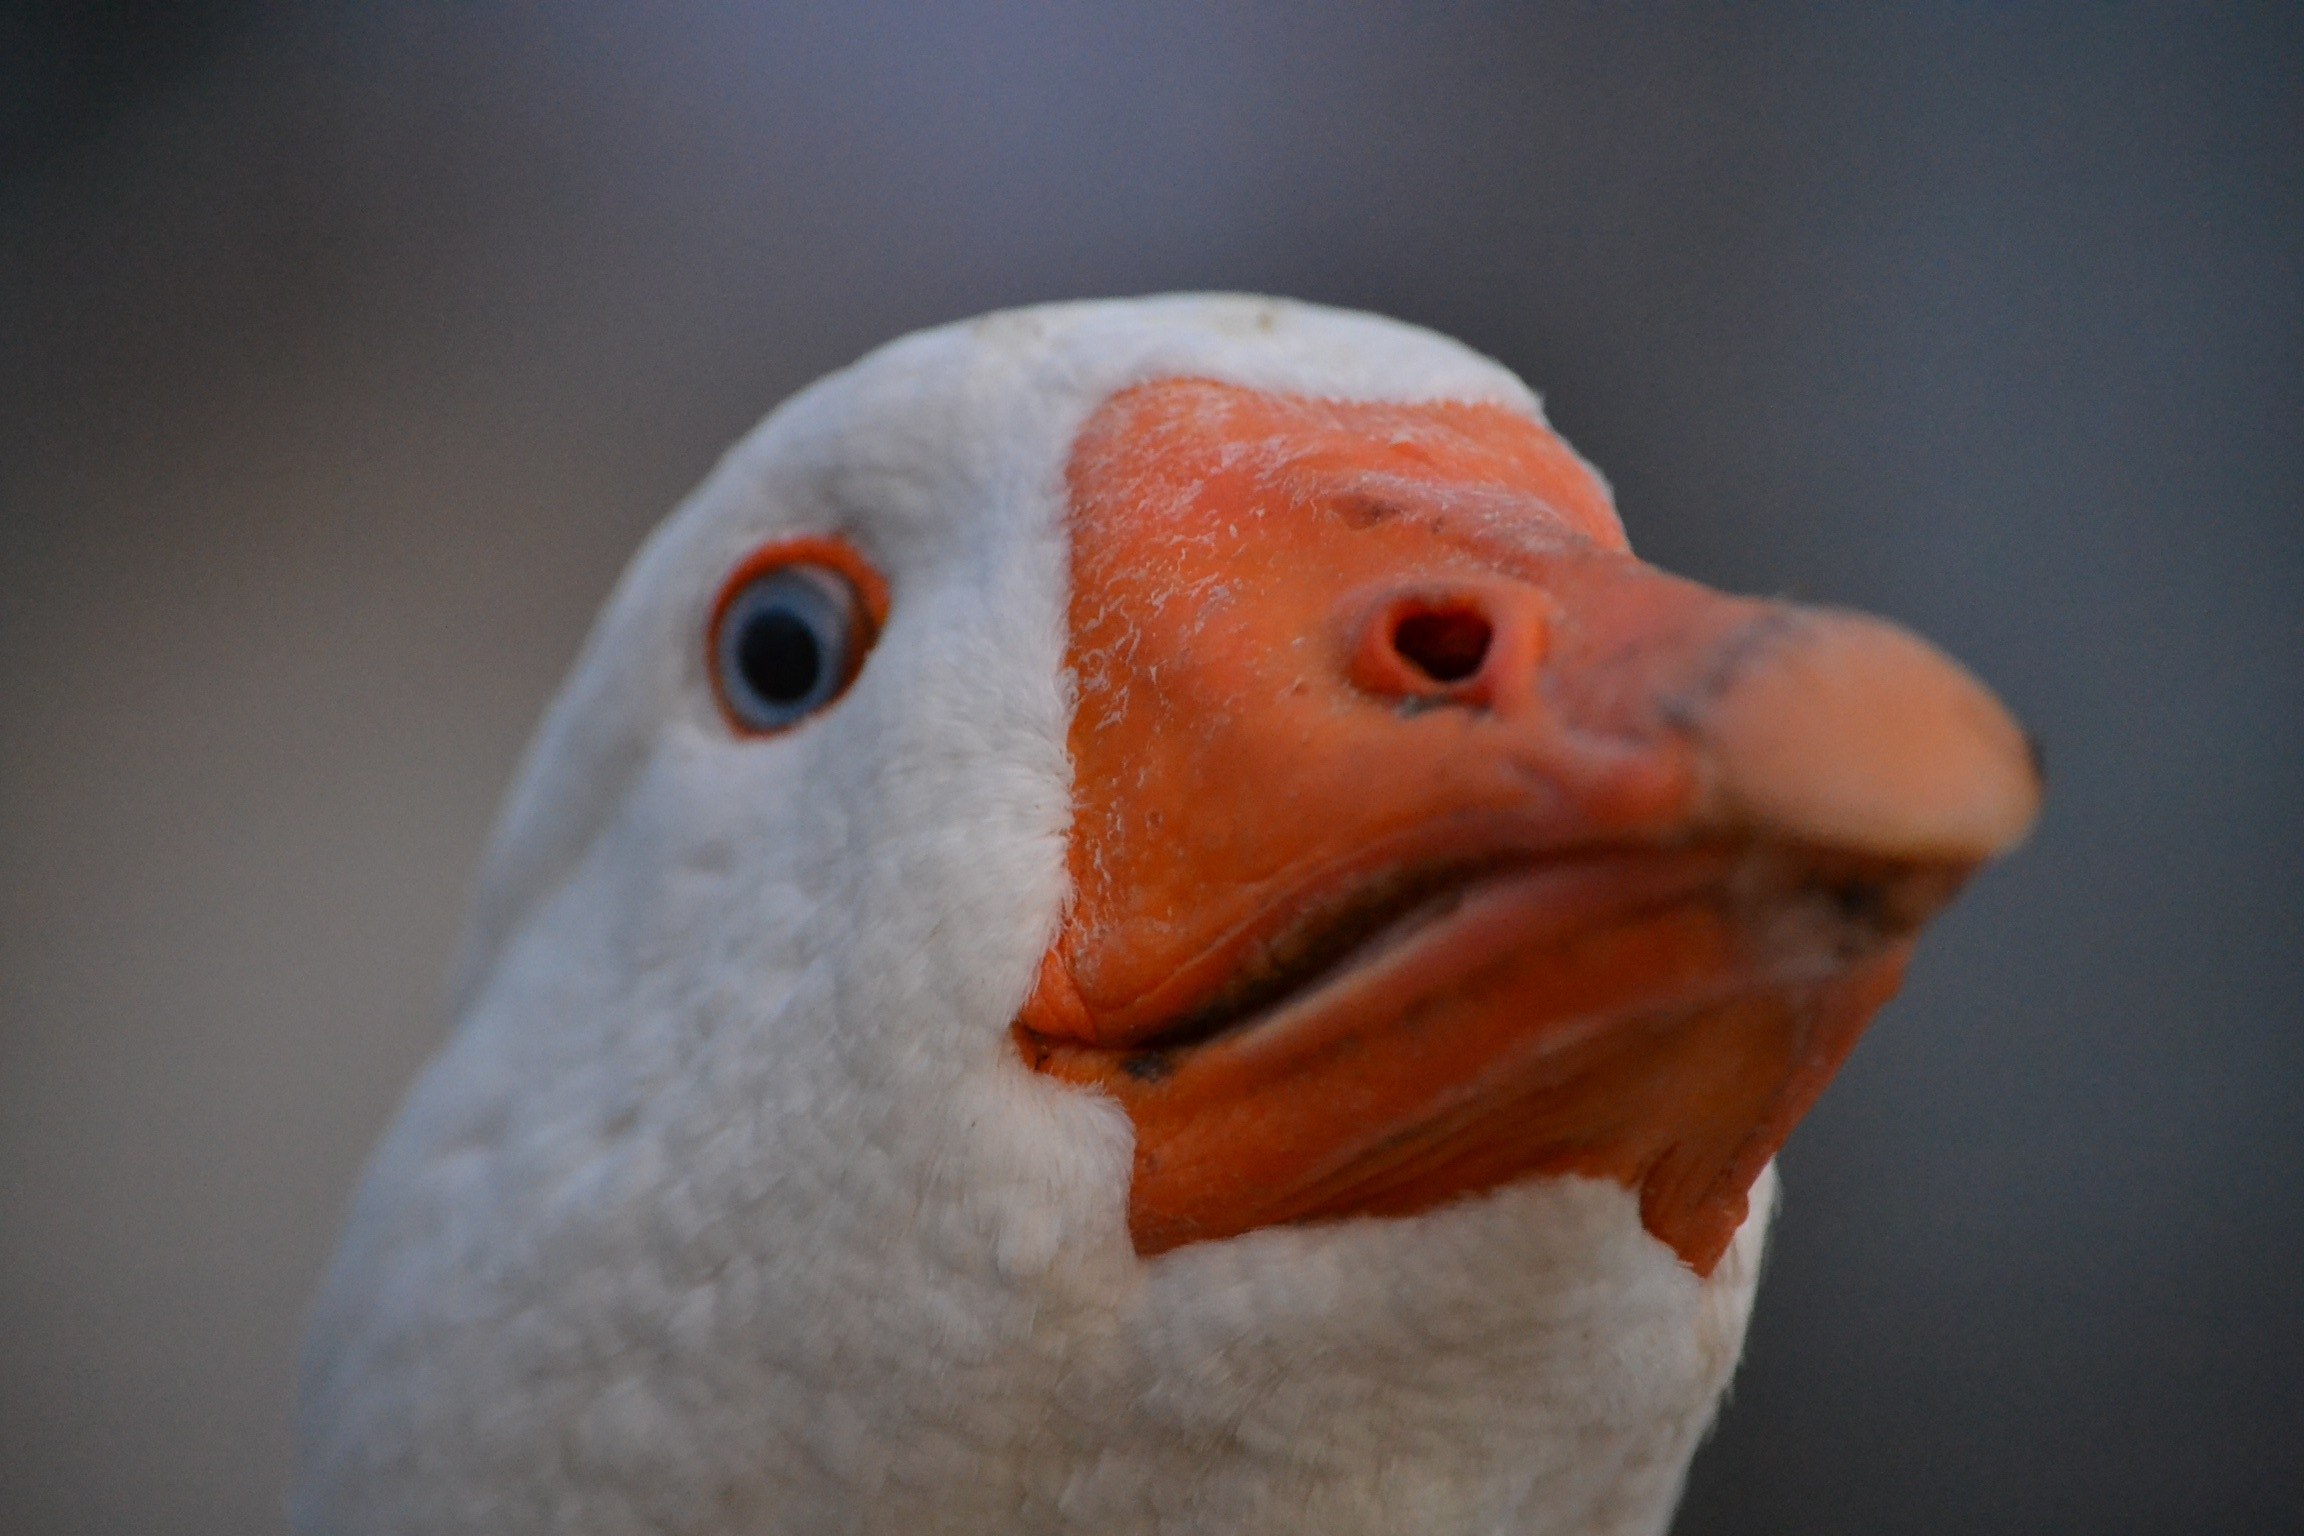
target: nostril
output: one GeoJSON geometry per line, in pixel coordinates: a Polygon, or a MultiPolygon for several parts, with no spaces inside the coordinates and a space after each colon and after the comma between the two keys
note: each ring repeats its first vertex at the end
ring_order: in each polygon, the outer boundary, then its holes
{"type": "Polygon", "coordinates": [[[1476,675],[1487,655],[1494,635],[1493,625],[1486,615],[1468,607],[1411,610],[1396,619],[1392,634],[1393,649],[1416,670],[1436,682],[1451,685],[1476,675]]]}

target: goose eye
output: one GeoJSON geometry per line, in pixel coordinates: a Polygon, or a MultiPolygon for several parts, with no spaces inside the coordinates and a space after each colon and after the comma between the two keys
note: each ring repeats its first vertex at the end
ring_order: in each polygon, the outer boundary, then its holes
{"type": "Polygon", "coordinates": [[[872,640],[878,615],[850,575],[829,565],[801,559],[765,564],[757,558],[732,579],[716,609],[710,654],[716,693],[731,723],[751,734],[787,729],[835,700],[853,679],[872,640]]]}

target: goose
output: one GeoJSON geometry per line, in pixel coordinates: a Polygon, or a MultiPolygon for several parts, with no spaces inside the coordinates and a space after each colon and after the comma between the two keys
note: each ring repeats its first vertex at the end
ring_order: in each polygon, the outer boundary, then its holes
{"type": "Polygon", "coordinates": [[[1661,1532],[1741,1349],[1776,1189],[1772,1157],[1900,978],[1922,925],[2033,821],[2040,783],[2025,737],[1988,691],[1922,640],[1857,613],[1719,595],[1633,557],[1605,482],[1555,434],[1523,382],[1457,342],[1389,319],[1274,299],[1203,294],[1024,308],[905,337],[806,389],[765,419],[646,542],[620,580],[526,756],[483,862],[446,1040],[372,1158],[311,1316],[297,1416],[296,1524],[317,1532],[1661,1532]]]}

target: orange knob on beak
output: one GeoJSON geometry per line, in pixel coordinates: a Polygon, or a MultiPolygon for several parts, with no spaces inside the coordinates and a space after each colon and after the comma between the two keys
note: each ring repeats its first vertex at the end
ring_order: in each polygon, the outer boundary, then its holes
{"type": "Polygon", "coordinates": [[[1645,1225],[1699,1272],[1709,1272],[1745,1215],[1747,1190],[1900,979],[1915,934],[1977,864],[2020,840],[2036,810],[2038,784],[2022,735],[1987,692],[1920,640],[1863,617],[1723,596],[1638,563],[1595,476],[1538,421],[1494,406],[1340,404],[1179,379],[1122,393],[1089,421],[1072,455],[1073,901],[1016,1027],[1030,1065],[1115,1096],[1137,1127],[1130,1224],[1142,1253],[1282,1222],[1414,1212],[1524,1176],[1571,1173],[1613,1179],[1638,1192],[1645,1225]]]}

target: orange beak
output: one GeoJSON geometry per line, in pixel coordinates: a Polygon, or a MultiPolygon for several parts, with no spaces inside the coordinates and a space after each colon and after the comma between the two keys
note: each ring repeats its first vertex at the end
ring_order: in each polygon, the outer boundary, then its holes
{"type": "Polygon", "coordinates": [[[1614,1179],[1637,1192],[1646,1228],[1707,1274],[1744,1218],[1749,1187],[1899,981],[1916,932],[1977,865],[2019,841],[2036,813],[2039,782],[2023,736],[1990,694],[1922,641],[1862,617],[1722,596],[1636,561],[1597,478],[1541,423],[1499,407],[1335,403],[1178,379],[1121,393],[1085,426],[1070,461],[1075,820],[1068,854],[1075,896],[1015,1030],[1030,1065],[1117,1098],[1137,1130],[1129,1222],[1143,1254],[1286,1222],[1414,1212],[1526,1176],[1571,1173],[1614,1179]]]}

